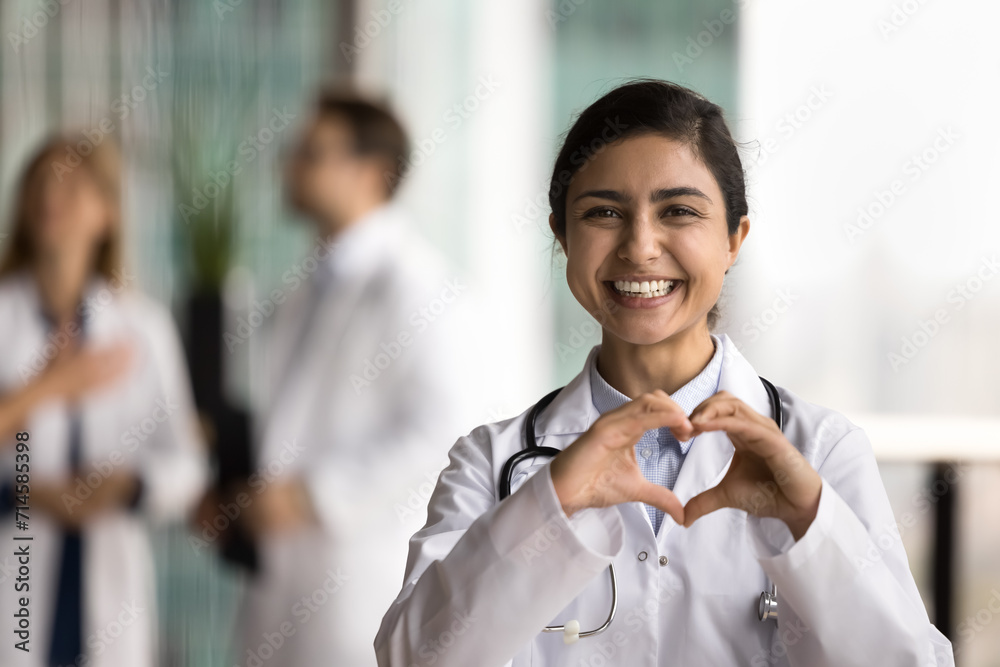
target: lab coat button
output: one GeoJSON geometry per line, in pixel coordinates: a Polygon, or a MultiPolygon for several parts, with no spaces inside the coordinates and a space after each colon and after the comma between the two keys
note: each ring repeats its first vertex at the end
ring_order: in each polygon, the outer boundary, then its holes
{"type": "Polygon", "coordinates": [[[638,555],[638,560],[641,561],[645,561],[647,558],[647,552],[645,551],[640,551],[638,555]]]}
{"type": "Polygon", "coordinates": [[[665,556],[660,556],[659,559],[659,564],[662,566],[666,566],[668,563],[668,558],[665,556]]]}

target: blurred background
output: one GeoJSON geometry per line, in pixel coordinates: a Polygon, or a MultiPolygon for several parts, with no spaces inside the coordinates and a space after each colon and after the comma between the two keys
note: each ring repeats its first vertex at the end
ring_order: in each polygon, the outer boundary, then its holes
{"type": "MultiPolygon", "coordinates": [[[[239,431],[254,398],[259,338],[216,355],[198,346],[199,331],[231,332],[307,250],[312,234],[282,203],[281,160],[320,85],[343,81],[389,100],[411,134],[412,152],[399,198],[422,235],[443,252],[484,305],[475,352],[493,363],[476,424],[512,416],[577,373],[601,329],[571,298],[547,225],[548,175],[561,138],[576,112],[626,77],[655,76],[688,85],[724,107],[743,150],[751,203],[751,234],[725,286],[721,326],[762,374],[813,402],[841,411],[870,433],[914,574],[932,620],[952,639],[960,666],[1000,666],[1000,580],[1000,357],[995,350],[1000,321],[1000,226],[994,206],[1000,139],[995,131],[1000,47],[992,33],[1000,17],[1000,4],[985,1],[853,0],[831,3],[733,1],[575,0],[324,2],[317,0],[5,0],[0,7],[0,211],[9,212],[24,162],[50,130],[68,127],[114,136],[125,153],[125,244],[138,287],[170,308],[184,337],[199,410],[239,431]],[[235,159],[243,169],[224,184],[214,177],[235,159]],[[274,131],[275,114],[293,121],[274,131]]],[[[162,665],[232,665],[239,646],[230,642],[245,576],[211,551],[191,549],[186,527],[180,521],[154,532],[162,665]]]]}

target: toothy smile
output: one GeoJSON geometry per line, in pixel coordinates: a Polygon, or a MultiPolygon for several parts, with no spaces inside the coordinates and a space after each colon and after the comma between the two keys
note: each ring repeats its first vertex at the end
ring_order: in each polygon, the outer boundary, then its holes
{"type": "Polygon", "coordinates": [[[655,280],[642,282],[632,281],[613,281],[613,289],[618,293],[625,296],[641,298],[652,298],[666,295],[672,292],[682,281],[676,280],[655,280]]]}

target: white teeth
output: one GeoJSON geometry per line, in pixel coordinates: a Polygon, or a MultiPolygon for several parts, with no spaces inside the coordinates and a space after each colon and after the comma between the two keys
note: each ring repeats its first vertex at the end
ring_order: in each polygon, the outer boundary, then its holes
{"type": "Polygon", "coordinates": [[[667,295],[678,284],[674,281],[662,280],[657,281],[645,281],[641,282],[631,281],[615,281],[614,286],[617,291],[626,295],[641,298],[648,298],[667,295]]]}

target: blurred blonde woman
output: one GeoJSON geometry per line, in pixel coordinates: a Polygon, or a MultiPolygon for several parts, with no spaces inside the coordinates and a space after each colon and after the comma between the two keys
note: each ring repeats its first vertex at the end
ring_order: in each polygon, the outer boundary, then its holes
{"type": "Polygon", "coordinates": [[[28,551],[24,561],[16,557],[3,564],[11,572],[26,560],[30,574],[22,589],[9,580],[0,599],[0,616],[15,624],[15,636],[0,643],[0,665],[11,666],[76,665],[141,667],[154,664],[157,647],[153,560],[145,531],[146,517],[165,519],[181,517],[204,488],[207,469],[179,339],[168,310],[140,294],[122,259],[121,172],[118,152],[108,138],[84,156],[72,136],[56,136],[46,141],[28,162],[18,186],[0,268],[0,455],[2,470],[0,541],[28,551]]]}

